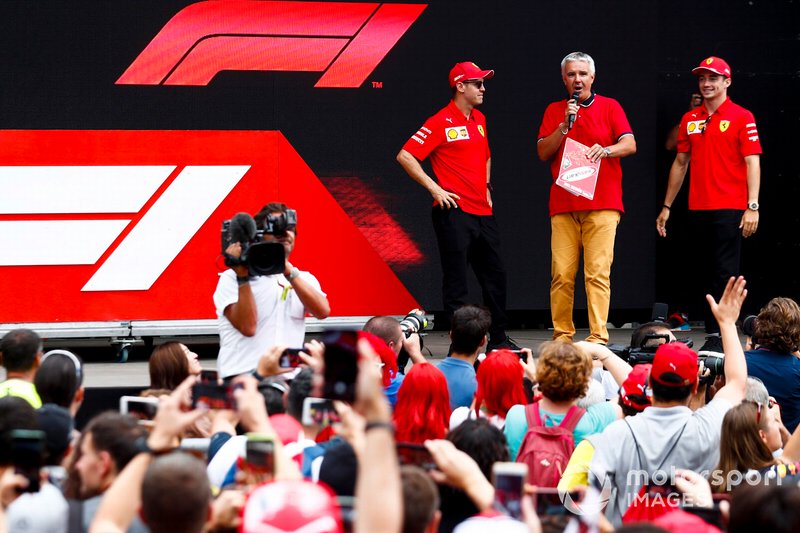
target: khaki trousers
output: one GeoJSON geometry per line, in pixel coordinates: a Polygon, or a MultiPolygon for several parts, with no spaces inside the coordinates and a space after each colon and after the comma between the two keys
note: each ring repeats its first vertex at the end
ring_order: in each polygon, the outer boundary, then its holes
{"type": "Polygon", "coordinates": [[[610,304],[610,273],[613,260],[616,231],[620,218],[620,212],[615,210],[593,210],[564,213],[551,217],[551,250],[552,254],[550,302],[554,329],[553,340],[571,341],[576,330],[572,318],[573,312],[575,279],[582,251],[584,262],[584,280],[587,297],[590,334],[586,341],[601,343],[608,343],[608,332],[606,326],[610,304]]]}

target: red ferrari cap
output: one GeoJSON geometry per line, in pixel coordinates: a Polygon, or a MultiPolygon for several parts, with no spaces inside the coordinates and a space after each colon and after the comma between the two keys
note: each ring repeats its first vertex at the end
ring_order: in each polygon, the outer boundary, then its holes
{"type": "Polygon", "coordinates": [[[718,57],[710,56],[700,62],[699,66],[692,70],[692,74],[698,75],[701,70],[707,70],[731,79],[731,69],[726,61],[718,57]]]}
{"type": "Polygon", "coordinates": [[[449,76],[449,82],[451,87],[453,87],[459,82],[476,79],[491,79],[494,75],[494,70],[482,70],[474,62],[462,62],[456,64],[451,70],[449,76]]]}

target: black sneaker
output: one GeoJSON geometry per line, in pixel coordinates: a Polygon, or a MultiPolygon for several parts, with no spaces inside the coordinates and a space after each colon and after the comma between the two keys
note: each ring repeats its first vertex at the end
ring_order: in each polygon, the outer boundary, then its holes
{"type": "Polygon", "coordinates": [[[698,351],[698,355],[701,356],[724,357],[723,344],[720,335],[708,335],[703,346],[698,351]]]}
{"type": "Polygon", "coordinates": [[[494,350],[506,349],[509,350],[519,350],[521,349],[510,337],[506,336],[505,339],[497,343],[490,341],[487,346],[486,353],[488,353],[494,350]]]}

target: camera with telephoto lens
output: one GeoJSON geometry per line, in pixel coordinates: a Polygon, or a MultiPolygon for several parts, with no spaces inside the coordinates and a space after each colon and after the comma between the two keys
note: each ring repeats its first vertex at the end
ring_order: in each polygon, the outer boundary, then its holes
{"type": "Polygon", "coordinates": [[[289,229],[293,229],[297,223],[296,211],[288,208],[285,213],[275,214],[269,214],[265,220],[263,229],[258,229],[252,216],[246,213],[238,213],[231,219],[223,221],[221,233],[221,245],[226,267],[230,267],[242,265],[247,265],[250,276],[262,276],[283,273],[285,266],[285,250],[282,244],[278,242],[267,242],[263,240],[264,235],[284,236],[289,229]],[[225,252],[231,244],[237,242],[241,244],[241,255],[237,258],[225,252]]]}
{"type": "Polygon", "coordinates": [[[700,378],[700,384],[710,385],[718,375],[724,375],[724,357],[708,356],[699,356],[699,364],[701,365],[700,378]]]}
{"type": "Polygon", "coordinates": [[[753,344],[757,344],[754,332],[758,320],[756,315],[748,315],[742,320],[741,325],[741,329],[743,333],[747,336],[751,338],[753,344]]]}
{"type": "Polygon", "coordinates": [[[417,332],[419,333],[428,328],[429,324],[427,317],[423,311],[419,309],[412,309],[400,322],[400,328],[407,339],[412,333],[417,332]]]}
{"type": "MultiPolygon", "coordinates": [[[[641,342],[639,347],[627,346],[616,344],[611,344],[607,345],[608,349],[632,366],[640,364],[652,364],[656,351],[660,345],[671,342],[671,336],[667,334],[647,334],[641,342]],[[652,343],[653,340],[662,340],[665,342],[656,344],[652,343]]],[[[689,338],[677,339],[676,342],[680,342],[686,344],[690,349],[693,345],[693,341],[689,338]]]]}

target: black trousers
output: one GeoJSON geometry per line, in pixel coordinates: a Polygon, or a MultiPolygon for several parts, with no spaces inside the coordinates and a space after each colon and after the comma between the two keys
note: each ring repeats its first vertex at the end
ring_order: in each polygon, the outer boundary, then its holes
{"type": "Polygon", "coordinates": [[[433,224],[438,243],[443,275],[443,295],[444,309],[449,322],[455,310],[468,302],[468,266],[472,267],[482,290],[484,304],[491,311],[492,325],[489,331],[490,338],[497,342],[504,340],[508,321],[506,311],[506,291],[507,279],[506,272],[501,256],[501,247],[499,230],[494,215],[480,216],[466,213],[459,209],[442,209],[437,206],[433,208],[432,215],[433,224]]]}
{"type": "Polygon", "coordinates": [[[740,226],[743,210],[725,209],[723,210],[702,210],[690,211],[694,230],[697,236],[695,249],[699,251],[696,264],[700,266],[704,291],[702,295],[705,312],[705,325],[706,333],[719,333],[719,326],[705,299],[705,293],[711,294],[718,301],[722,294],[729,278],[740,274],[742,239],[740,226]]]}

